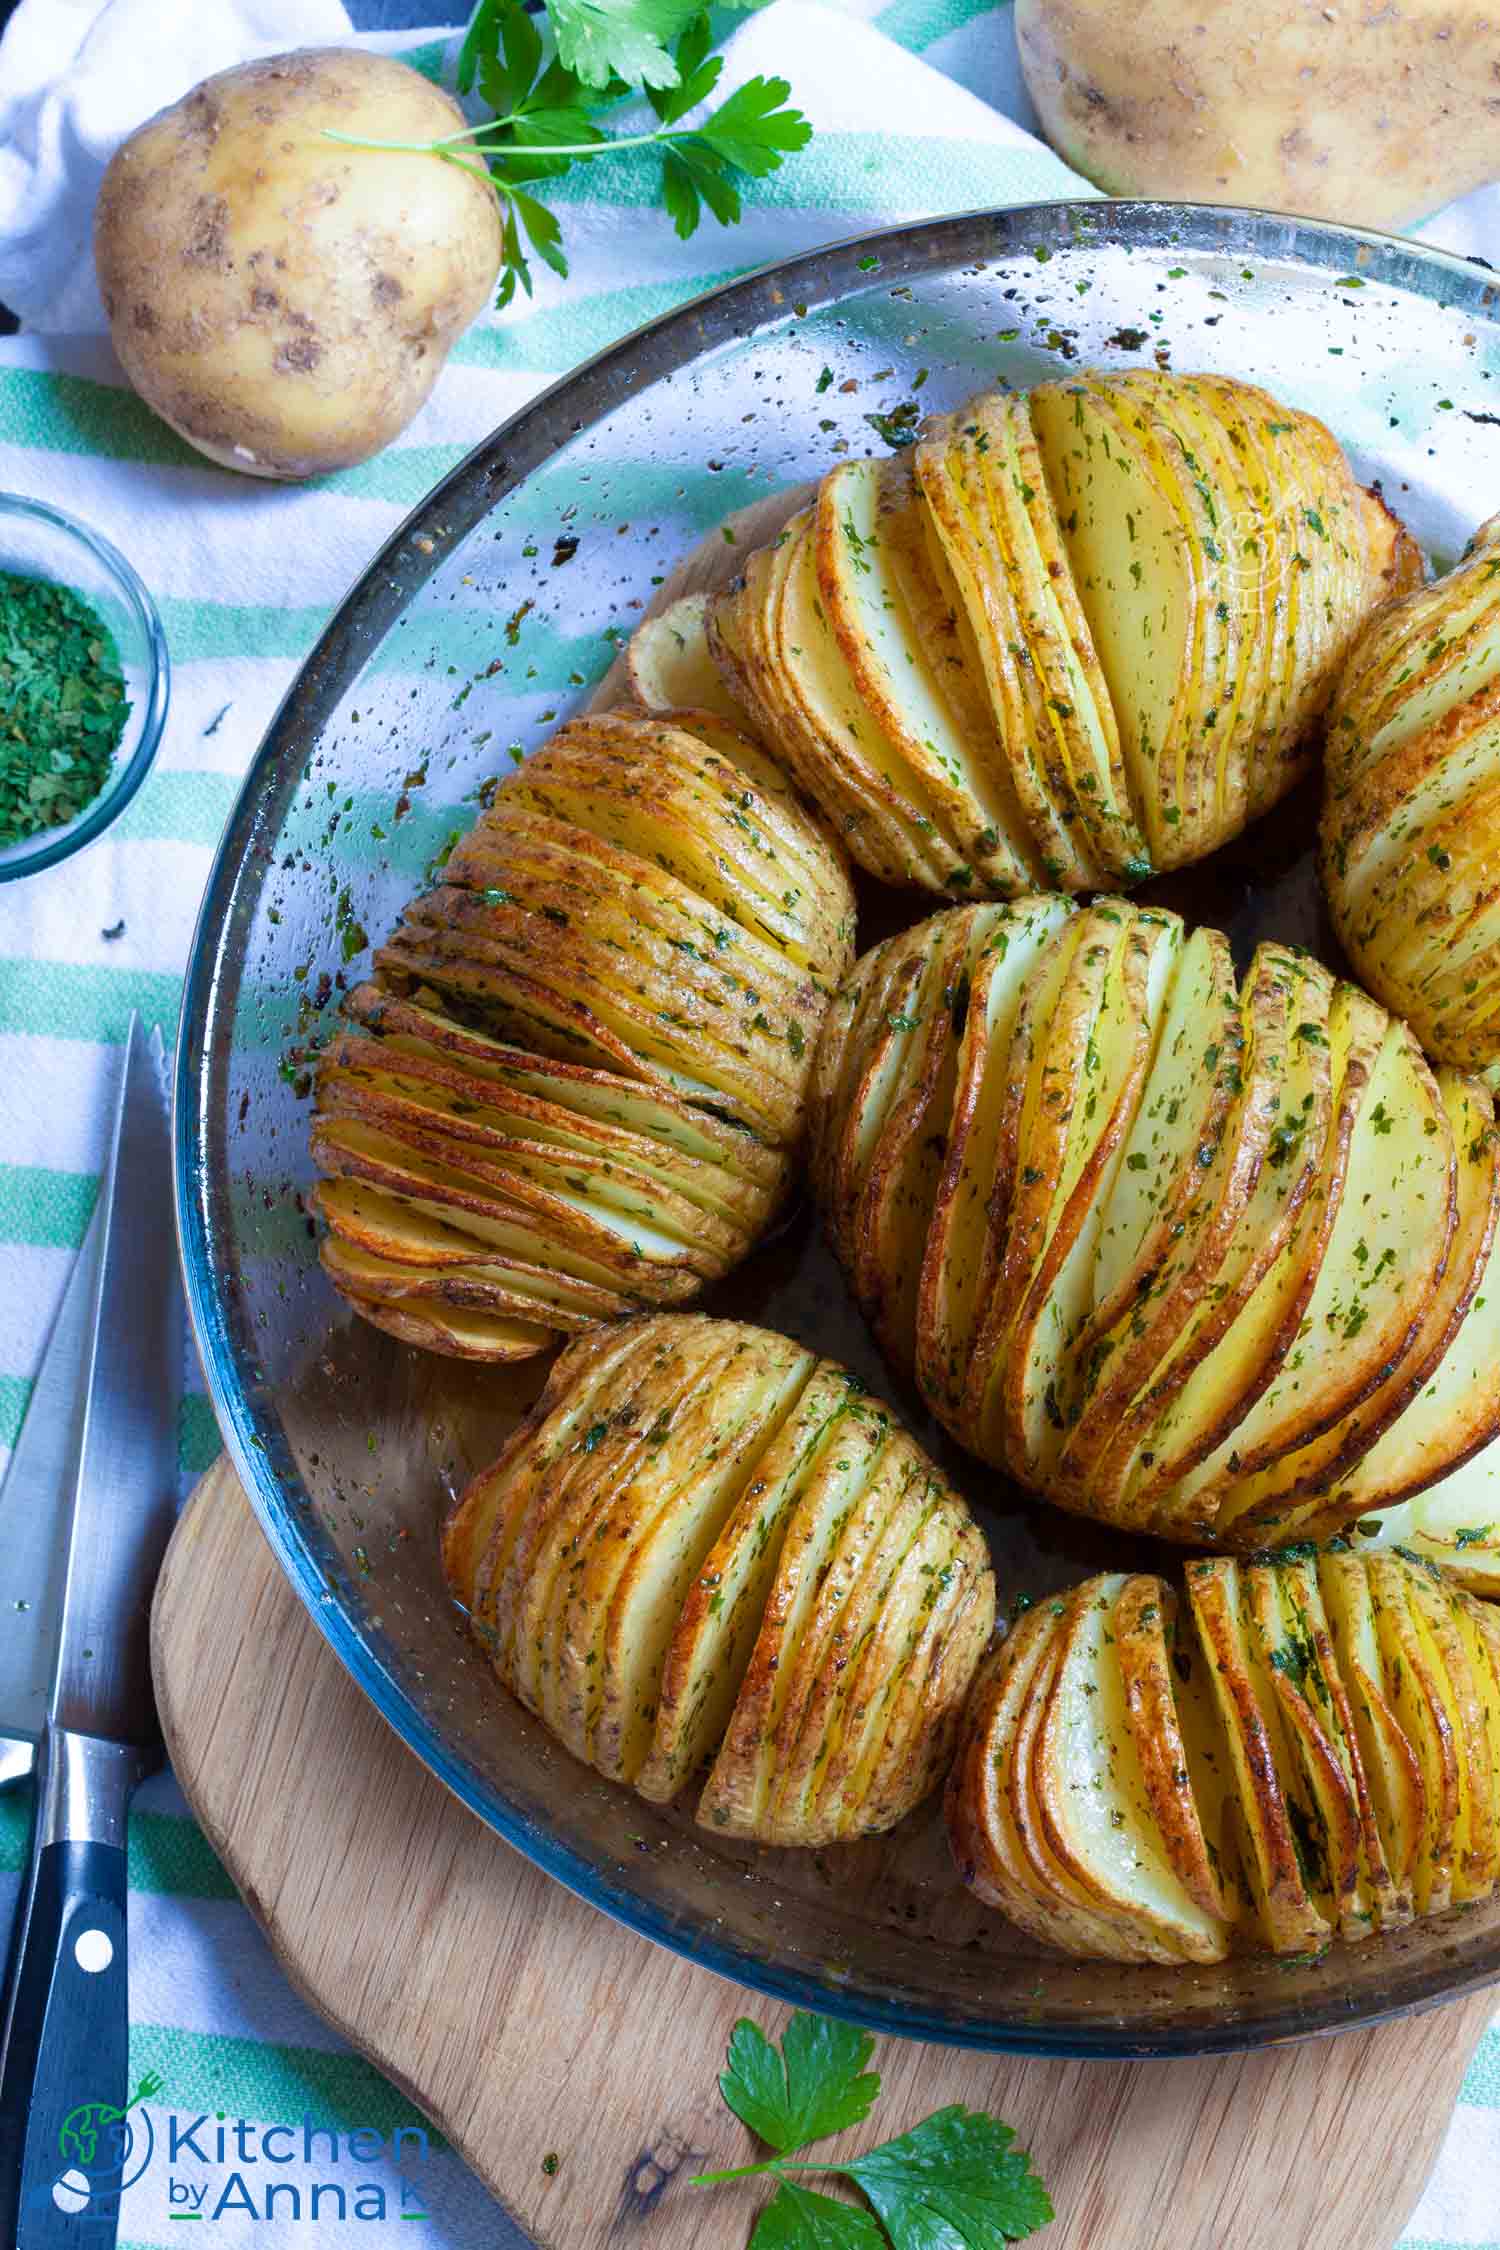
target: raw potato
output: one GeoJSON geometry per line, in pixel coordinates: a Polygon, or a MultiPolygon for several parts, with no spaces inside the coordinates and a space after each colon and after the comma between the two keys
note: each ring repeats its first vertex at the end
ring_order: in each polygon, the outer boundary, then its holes
{"type": "Polygon", "coordinates": [[[787,1195],[821,1018],[852,953],[853,906],[841,858],[760,751],[708,712],[664,719],[616,714],[574,722],[501,782],[484,814],[447,860],[439,886],[412,903],[319,1059],[313,1138],[324,1269],[348,1302],[370,1322],[427,1349],[480,1360],[518,1359],[602,1321],[691,1298],[747,1254],[787,1195]]]}
{"type": "Polygon", "coordinates": [[[986,393],[927,425],[909,455],[841,463],[727,590],[686,598],[638,629],[628,662],[631,695],[650,709],[684,696],[706,700],[705,674],[716,665],[731,710],[784,760],[870,873],[967,898],[1118,886],[1200,858],[1274,803],[1305,772],[1342,653],[1372,608],[1421,574],[1417,549],[1376,496],[1362,491],[1323,427],[1249,384],[1154,371],[1070,377],[1019,396],[986,393]]]}
{"type": "Polygon", "coordinates": [[[574,1343],[557,1361],[541,1399],[495,1463],[462,1494],[444,1529],[444,1569],[499,1677],[581,1760],[657,1802],[672,1801],[709,1766],[696,1816],[703,1827],[766,1843],[808,1845],[845,1841],[892,1827],[938,1783],[948,1761],[966,1693],[994,1626],[994,1586],[983,1539],[964,1506],[886,1408],[843,1369],[775,1333],[700,1316],[662,1315],[601,1330],[574,1343]]]}
{"type": "Polygon", "coordinates": [[[1436,1568],[1404,1558],[1354,1556],[1341,1541],[1325,1554],[1189,1563],[1184,1602],[1157,1576],[1100,1576],[1022,1616],[991,1661],[973,1698],[947,1791],[949,1835],[963,1880],[1031,1934],[1082,1956],[1163,1962],[1223,1960],[1231,1951],[1316,1952],[1336,1936],[1356,1941],[1492,1893],[1500,1866],[1500,1619],[1436,1568]]]}
{"type": "Polygon", "coordinates": [[[1391,605],[1368,627],[1350,654],[1329,719],[1320,865],[1336,929],[1360,976],[1393,1010],[1405,1016],[1431,1056],[1483,1074],[1500,1089],[1500,516],[1479,529],[1462,564],[1446,578],[1391,605]]]}
{"type": "Polygon", "coordinates": [[[1015,28],[1024,78],[1048,139],[1066,162],[1110,195],[1250,205],[1401,232],[1495,175],[1493,84],[1500,67],[1500,29],[1491,13],[1425,0],[1351,12],[1280,0],[1253,11],[1187,8],[1178,0],[1149,0],[1125,13],[1105,0],[1017,0],[1015,28]]]}
{"type": "Polygon", "coordinates": [[[349,147],[327,138],[325,129],[375,141],[429,142],[463,128],[463,116],[450,96],[395,58],[331,47],[303,50],[241,65],[212,77],[136,131],[113,156],[99,190],[94,239],[96,270],[115,349],[135,389],[183,438],[217,462],[259,476],[298,480],[361,462],[391,442],[421,408],[453,344],[492,297],[501,258],[501,223],[494,193],[475,175],[423,152],[349,147]]]}
{"type": "Polygon", "coordinates": [[[1491,1094],[1474,1076],[1426,1063],[1407,1026],[1297,950],[1266,943],[1238,981],[1223,936],[1108,896],[1086,907],[1054,895],[947,910],[864,954],[830,1008],[811,1081],[810,1170],[834,1247],[884,1351],[960,1443],[1044,1497],[1072,1510],[1179,1541],[1249,1550],[1330,1535],[1377,1510],[1367,1534],[1451,1561],[1475,1587],[1500,1586],[1500,1159],[1491,1094]]]}

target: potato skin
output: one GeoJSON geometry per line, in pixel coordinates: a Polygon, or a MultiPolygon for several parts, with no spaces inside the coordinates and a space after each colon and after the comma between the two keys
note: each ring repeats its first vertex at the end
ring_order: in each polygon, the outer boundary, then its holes
{"type": "Polygon", "coordinates": [[[657,1803],[671,1802],[708,1767],[695,1818],[711,1832],[772,1845],[827,1845],[889,1830],[941,1782],[995,1615],[995,1585],[984,1538],[964,1504],[885,1406],[849,1371],[775,1332],[699,1315],[661,1314],[593,1331],[563,1351],[533,1412],[458,1500],[443,1530],[444,1571],[499,1679],[581,1761],[657,1803]]]}
{"type": "Polygon", "coordinates": [[[476,176],[428,155],[348,147],[322,137],[325,128],[376,140],[430,141],[463,125],[455,101],[404,64],[385,56],[329,47],[272,56],[215,75],[137,130],[110,160],[96,204],[94,246],[99,283],[116,352],[133,386],[183,438],[215,461],[253,475],[295,481],[361,462],[392,441],[422,406],[454,341],[484,307],[498,275],[502,237],[495,198],[476,176]]]}
{"type": "Polygon", "coordinates": [[[1356,1943],[1493,1892],[1500,1863],[1494,1704],[1500,1641],[1492,1610],[1459,1589],[1451,1574],[1411,1556],[1358,1556],[1342,1543],[1239,1563],[1221,1557],[1187,1564],[1184,1601],[1158,1576],[1098,1576],[1020,1616],[981,1673],[968,1705],[945,1805],[952,1854],[963,1882],[1030,1935],[1083,1958],[1214,1961],[1242,1952],[1318,1952],[1337,1936],[1356,1943]]]}
{"type": "Polygon", "coordinates": [[[1380,228],[1403,228],[1493,176],[1495,75],[1500,66],[1500,25],[1492,14],[1432,0],[1353,12],[1281,3],[1254,11],[1185,9],[1180,0],[1148,0],[1125,12],[1103,0],[1017,0],[1015,26],[1023,73],[1049,142],[1067,162],[1109,193],[1261,206],[1380,228]]]}

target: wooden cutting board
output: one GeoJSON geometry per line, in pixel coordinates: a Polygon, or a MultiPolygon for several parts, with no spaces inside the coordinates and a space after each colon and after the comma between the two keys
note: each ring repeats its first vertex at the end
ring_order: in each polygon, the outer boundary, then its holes
{"type": "MultiPolygon", "coordinates": [[[[155,1601],[154,1656],[160,1711],[176,1772],[195,1812],[295,1986],[424,2110],[544,2249],[744,2250],[763,2184],[691,2189],[690,2173],[749,2161],[759,2153],[719,2100],[714,2083],[737,2015],[778,2028],[785,2011],[633,1936],[535,1871],[454,1800],[398,1742],[339,1666],[281,1576],[233,1472],[222,1463],[204,1478],[174,1538],[155,1601]]],[[[1033,2153],[1058,2210],[1050,2250],[1391,2250],[1432,2166],[1472,2051],[1496,2004],[1493,1992],[1377,2028],[1236,2057],[1173,2063],[1052,2063],[882,2040],[881,2137],[954,2100],[1003,2114],[1033,2153]]]]}

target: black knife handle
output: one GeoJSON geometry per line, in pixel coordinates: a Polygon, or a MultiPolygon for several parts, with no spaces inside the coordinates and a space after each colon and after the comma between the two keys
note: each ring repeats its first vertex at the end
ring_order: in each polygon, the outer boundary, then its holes
{"type": "Polygon", "coordinates": [[[108,2250],[115,2240],[121,2194],[142,2163],[145,2121],[132,2104],[128,2076],[128,2005],[125,1824],[129,1797],[148,1764],[139,1753],[85,1737],[53,1733],[42,1748],[31,1864],[13,1942],[0,2053],[0,2242],[24,2250],[108,2250]]]}

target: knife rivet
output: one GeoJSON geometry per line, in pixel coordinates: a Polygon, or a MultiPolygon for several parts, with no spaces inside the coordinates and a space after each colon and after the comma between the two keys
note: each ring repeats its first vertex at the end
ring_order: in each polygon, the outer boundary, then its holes
{"type": "Polygon", "coordinates": [[[105,1970],[113,1959],[114,1947],[107,1933],[95,1927],[81,1932],[75,1941],[74,1956],[78,1967],[86,1973],[96,1974],[105,1970]]]}

